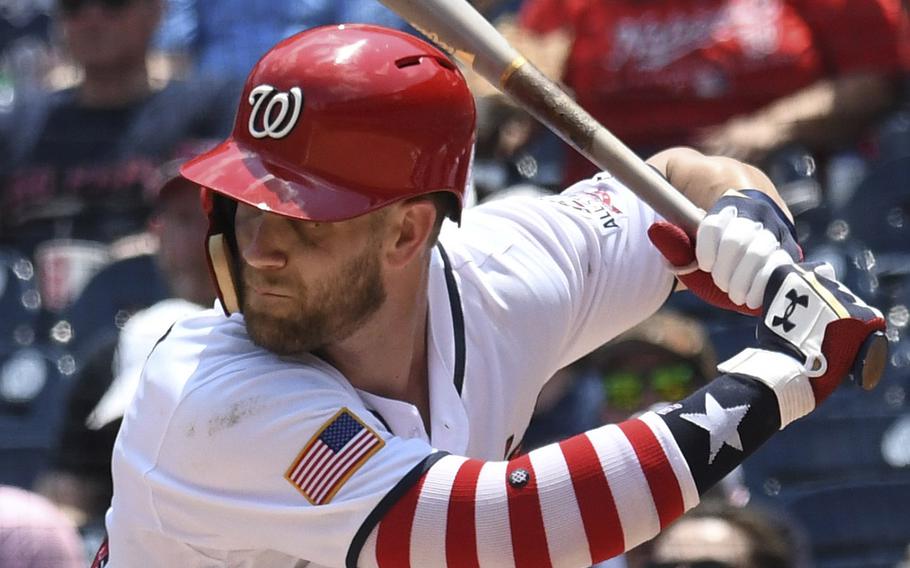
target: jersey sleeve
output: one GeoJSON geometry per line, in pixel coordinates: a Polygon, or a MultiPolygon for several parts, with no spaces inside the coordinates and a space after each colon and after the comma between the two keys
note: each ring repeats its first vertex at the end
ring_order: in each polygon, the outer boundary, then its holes
{"type": "MultiPolygon", "coordinates": [[[[581,357],[649,316],[663,304],[673,288],[674,278],[665,261],[647,237],[647,228],[659,218],[653,210],[609,175],[601,175],[574,185],[559,195],[541,198],[508,198],[482,205],[474,211],[484,212],[470,228],[472,253],[490,288],[496,291],[499,306],[505,306],[509,312],[502,317],[510,323],[499,338],[510,348],[537,358],[537,368],[559,369],[581,357]]],[[[496,317],[495,306],[485,312],[492,318],[496,317]]]]}
{"type": "Polygon", "coordinates": [[[225,375],[215,384],[205,385],[186,396],[172,417],[158,455],[144,477],[161,532],[200,551],[266,550],[305,560],[321,566],[341,566],[358,528],[384,497],[412,471],[433,459],[434,451],[424,442],[393,437],[356,397],[327,376],[295,376],[286,370],[234,381],[225,375]]]}
{"type": "Polygon", "coordinates": [[[407,490],[384,503],[382,510],[369,518],[353,542],[347,565],[351,568],[486,566],[544,567],[555,566],[590,566],[628,550],[649,539],[699,502],[700,496],[775,433],[781,425],[777,400],[770,388],[750,378],[724,374],[708,386],[676,404],[615,425],[607,425],[533,451],[510,461],[481,461],[448,454],[432,464],[407,490]]]}

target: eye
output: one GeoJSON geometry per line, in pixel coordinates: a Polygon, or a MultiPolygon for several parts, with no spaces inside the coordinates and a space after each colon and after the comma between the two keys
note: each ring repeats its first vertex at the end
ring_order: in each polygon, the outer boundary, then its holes
{"type": "Polygon", "coordinates": [[[307,246],[315,246],[320,232],[317,230],[321,224],[308,221],[298,220],[292,220],[288,220],[292,228],[300,243],[307,246]]]}

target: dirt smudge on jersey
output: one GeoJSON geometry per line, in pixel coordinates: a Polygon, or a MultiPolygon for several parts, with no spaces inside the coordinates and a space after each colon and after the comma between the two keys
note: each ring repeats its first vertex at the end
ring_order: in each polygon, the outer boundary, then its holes
{"type": "Polygon", "coordinates": [[[262,406],[260,403],[261,396],[257,396],[232,403],[225,413],[217,415],[210,419],[208,423],[208,434],[210,437],[224,430],[234,427],[244,419],[256,413],[262,406]]]}

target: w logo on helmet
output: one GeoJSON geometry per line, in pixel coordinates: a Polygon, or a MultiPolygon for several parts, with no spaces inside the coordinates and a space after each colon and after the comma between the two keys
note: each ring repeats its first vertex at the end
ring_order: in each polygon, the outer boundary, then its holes
{"type": "Polygon", "coordinates": [[[248,128],[251,135],[255,138],[259,139],[267,137],[278,139],[285,137],[297,123],[303,103],[303,96],[300,87],[292,87],[288,92],[282,92],[269,85],[259,85],[251,90],[248,100],[252,108],[249,119],[248,128]]]}

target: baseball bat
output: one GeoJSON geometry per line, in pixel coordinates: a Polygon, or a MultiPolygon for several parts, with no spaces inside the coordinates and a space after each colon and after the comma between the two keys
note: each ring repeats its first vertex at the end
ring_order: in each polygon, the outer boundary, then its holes
{"type": "MultiPolygon", "coordinates": [[[[563,90],[524,58],[467,0],[379,0],[386,6],[407,21],[445,51],[472,69],[500,91],[508,95],[533,116],[601,169],[608,171],[666,219],[681,227],[693,236],[705,212],[696,206],[581,107],[563,90]]],[[[870,335],[862,346],[853,375],[855,381],[868,391],[875,387],[887,366],[887,341],[882,333],[877,332],[870,335]]]]}
{"type": "Polygon", "coordinates": [[[705,214],[581,107],[563,90],[518,53],[488,20],[464,0],[379,0],[386,6],[398,14],[440,47],[477,73],[499,90],[510,96],[532,115],[600,168],[611,173],[663,217],[694,235],[698,225],[705,214]]]}

